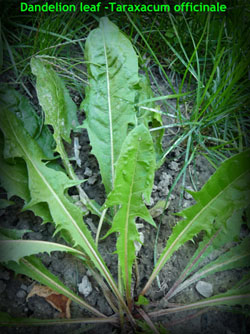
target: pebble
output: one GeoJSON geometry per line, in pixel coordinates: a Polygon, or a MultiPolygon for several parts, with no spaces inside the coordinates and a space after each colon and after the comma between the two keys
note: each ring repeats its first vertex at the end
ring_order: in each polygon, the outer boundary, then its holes
{"type": "Polygon", "coordinates": [[[163,172],[161,176],[161,180],[158,185],[158,191],[160,196],[163,197],[167,196],[169,191],[168,187],[171,185],[172,181],[172,176],[164,172],[163,172]]]}
{"type": "Polygon", "coordinates": [[[92,170],[90,168],[86,167],[84,173],[84,175],[89,177],[92,176],[92,170]]]}
{"type": "Polygon", "coordinates": [[[171,161],[169,165],[169,168],[174,171],[179,171],[179,166],[177,162],[173,161],[171,161]]]}
{"type": "Polygon", "coordinates": [[[75,282],[75,278],[76,274],[74,270],[71,269],[73,268],[69,268],[65,270],[64,273],[64,278],[66,282],[73,284],[75,282]]]}
{"type": "Polygon", "coordinates": [[[201,281],[199,281],[196,285],[196,289],[202,296],[207,297],[211,297],[213,293],[213,285],[207,282],[201,281]]]}
{"type": "Polygon", "coordinates": [[[82,281],[79,285],[78,283],[78,291],[84,295],[86,298],[91,293],[93,289],[90,281],[89,280],[87,275],[85,275],[84,277],[83,275],[82,281]]]}
{"type": "MultiPolygon", "coordinates": [[[[191,194],[189,194],[186,190],[184,193],[184,198],[188,200],[191,200],[193,198],[191,194]]],[[[186,189],[190,191],[193,191],[193,188],[191,186],[187,186],[186,189]]]]}
{"type": "Polygon", "coordinates": [[[41,259],[43,263],[47,266],[49,266],[51,264],[52,260],[51,256],[47,253],[42,253],[40,256],[41,259]]]}
{"type": "Polygon", "coordinates": [[[191,206],[192,204],[189,200],[185,200],[184,202],[183,200],[183,208],[187,208],[191,206]]]}
{"type": "Polygon", "coordinates": [[[22,283],[20,288],[25,291],[27,291],[28,287],[24,284],[23,285],[22,283]]]}
{"type": "Polygon", "coordinates": [[[97,174],[92,175],[94,176],[89,177],[88,181],[87,179],[88,184],[93,185],[97,180],[97,174]]]}
{"type": "Polygon", "coordinates": [[[22,299],[26,297],[27,294],[24,290],[20,289],[16,294],[17,298],[18,298],[22,299]]]}
{"type": "Polygon", "coordinates": [[[93,222],[91,218],[87,218],[86,221],[86,222],[90,228],[93,233],[97,233],[97,229],[93,222]]]}

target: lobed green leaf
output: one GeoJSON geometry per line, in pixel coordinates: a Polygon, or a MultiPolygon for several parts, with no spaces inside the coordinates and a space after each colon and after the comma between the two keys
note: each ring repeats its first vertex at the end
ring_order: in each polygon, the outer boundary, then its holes
{"type": "Polygon", "coordinates": [[[108,194],[113,187],[115,176],[115,164],[118,158],[123,143],[127,135],[129,125],[136,123],[136,116],[134,106],[136,91],[135,86],[138,82],[138,62],[136,54],[129,39],[122,33],[119,30],[117,26],[110,22],[108,17],[100,18],[100,24],[98,28],[91,31],[86,41],[85,52],[85,58],[87,62],[89,78],[89,87],[86,88],[86,97],[82,104],[83,108],[86,113],[86,120],[84,125],[87,129],[92,147],[92,151],[98,161],[100,168],[103,183],[108,194]]]}
{"type": "Polygon", "coordinates": [[[77,181],[70,180],[64,173],[52,169],[46,166],[47,165],[41,161],[45,158],[40,148],[23,127],[21,121],[11,112],[2,109],[1,114],[2,121],[1,128],[5,137],[5,157],[10,158],[19,157],[24,159],[27,165],[29,180],[29,188],[31,197],[31,201],[26,206],[27,209],[36,204],[45,203],[48,205],[53,221],[56,226],[56,232],[62,230],[66,230],[70,236],[74,245],[79,245],[84,251],[106,279],[113,289],[115,289],[115,283],[95,245],[94,241],[87,227],[83,222],[81,209],[69,201],[65,195],[66,189],[80,183],[77,181]]]}
{"type": "MultiPolygon", "coordinates": [[[[71,130],[75,130],[78,128],[77,111],[76,105],[72,100],[61,78],[57,75],[53,69],[47,66],[38,58],[32,58],[31,63],[32,72],[36,75],[37,79],[36,86],[39,101],[45,113],[45,122],[53,127],[54,131],[53,135],[56,142],[56,150],[60,155],[64,166],[69,177],[74,180],[77,180],[77,178],[65,150],[62,139],[70,143],[70,136],[71,130]]],[[[78,185],[78,191],[82,202],[91,212],[100,216],[99,206],[95,201],[91,201],[81,187],[78,185]]]]}
{"type": "Polygon", "coordinates": [[[32,107],[28,99],[24,96],[14,89],[7,87],[0,89],[0,107],[11,111],[15,113],[19,118],[22,122],[24,127],[32,138],[36,139],[38,144],[48,159],[54,159],[54,153],[55,143],[52,135],[48,128],[43,123],[42,118],[38,116],[34,109],[32,107]]]}
{"type": "MultiPolygon", "coordinates": [[[[9,199],[10,198],[15,195],[18,196],[24,200],[26,205],[30,200],[31,198],[28,183],[28,174],[26,165],[23,159],[17,158],[19,159],[12,159],[12,164],[7,162],[3,157],[3,147],[2,149],[3,144],[1,141],[0,146],[0,181],[2,186],[6,191],[9,199]]],[[[28,207],[33,211],[35,215],[36,215],[42,218],[44,223],[53,221],[49,211],[47,203],[38,203],[28,207]]]]}
{"type": "Polygon", "coordinates": [[[72,129],[76,129],[78,125],[77,114],[77,109],[75,104],[72,100],[61,78],[57,75],[53,69],[47,66],[38,58],[32,58],[31,63],[31,67],[33,74],[37,77],[36,85],[36,89],[40,104],[42,107],[45,114],[45,124],[49,124],[53,126],[55,139],[57,144],[57,150],[61,153],[57,143],[60,142],[61,138],[70,143],[70,134],[72,129]]]}
{"type": "Polygon", "coordinates": [[[8,194],[8,198],[10,198],[15,195],[16,195],[25,200],[25,201],[29,201],[30,197],[30,194],[28,186],[28,180],[26,164],[22,159],[16,160],[14,164],[7,163],[2,157],[0,151],[0,179],[2,187],[6,190],[8,194]]]}
{"type": "Polygon", "coordinates": [[[214,252],[218,249],[224,246],[226,243],[234,241],[239,241],[240,228],[243,222],[242,219],[243,209],[235,211],[232,216],[228,219],[225,225],[220,223],[222,222],[217,219],[214,223],[214,233],[210,236],[206,235],[200,243],[197,249],[183,271],[179,278],[175,283],[173,287],[167,292],[166,298],[169,299],[179,292],[185,288],[186,284],[190,279],[182,283],[184,279],[188,276],[209,256],[213,256],[214,252]]]}
{"type": "MultiPolygon", "coordinates": [[[[2,228],[1,226],[0,231],[0,240],[18,239],[23,237],[24,234],[28,232],[31,232],[31,230],[26,230],[12,229],[2,228]]],[[[4,249],[3,250],[4,252],[4,249]]]]}
{"type": "Polygon", "coordinates": [[[21,258],[39,253],[46,252],[49,254],[53,251],[62,251],[83,256],[84,258],[84,254],[76,249],[60,244],[55,243],[51,242],[36,240],[0,240],[0,263],[8,263],[9,261],[13,261],[18,262],[21,258]]]}
{"type": "Polygon", "coordinates": [[[152,139],[148,130],[144,125],[140,125],[131,131],[128,135],[122,147],[120,155],[116,165],[116,176],[114,184],[114,189],[109,195],[104,207],[109,207],[119,205],[119,209],[114,218],[112,226],[107,235],[114,232],[119,232],[117,243],[117,252],[121,268],[124,284],[128,295],[130,292],[132,268],[135,258],[135,250],[134,241],[140,242],[139,235],[135,223],[135,218],[140,217],[155,226],[155,224],[150,214],[143,201],[143,195],[147,202],[149,202],[153,184],[155,167],[155,154],[152,139]]]}
{"type": "Polygon", "coordinates": [[[154,270],[148,282],[144,288],[142,294],[146,292],[153,280],[173,253],[187,241],[191,239],[202,230],[206,231],[208,235],[214,234],[215,220],[225,225],[228,219],[235,211],[248,206],[250,195],[250,167],[249,162],[250,154],[250,150],[238,154],[224,162],[211,177],[200,191],[192,194],[197,203],[193,206],[179,213],[184,219],[175,226],[172,233],[162,254],[157,262],[154,270]]]}
{"type": "Polygon", "coordinates": [[[22,237],[23,234],[31,231],[25,230],[6,229],[0,228],[0,245],[1,253],[0,257],[5,266],[6,267],[12,270],[17,274],[23,274],[39,282],[44,285],[49,287],[54,291],[64,295],[97,316],[105,317],[104,315],[84,301],[60,281],[57,276],[53,275],[43,264],[40,259],[33,255],[29,256],[27,255],[55,251],[62,251],[70,253],[80,258],[84,257],[83,253],[75,249],[62,245],[49,242],[29,240],[16,240],[22,237]],[[10,240],[11,238],[15,240],[10,240]]]}

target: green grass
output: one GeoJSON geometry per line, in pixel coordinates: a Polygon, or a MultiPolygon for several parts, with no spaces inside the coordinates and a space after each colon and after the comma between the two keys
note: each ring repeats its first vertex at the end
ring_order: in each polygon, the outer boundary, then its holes
{"type": "MultiPolygon", "coordinates": [[[[249,146],[249,139],[247,135],[247,127],[249,127],[248,110],[249,81],[248,76],[249,57],[246,33],[249,20],[245,16],[245,9],[243,5],[230,11],[228,17],[219,17],[215,15],[177,16],[169,15],[168,26],[164,18],[159,24],[150,30],[146,27],[136,28],[147,48],[141,48],[141,58],[150,59],[158,68],[158,76],[149,65],[147,69],[152,80],[159,89],[159,95],[164,95],[159,84],[159,76],[163,80],[170,91],[173,87],[167,84],[171,75],[171,81],[176,78],[178,90],[180,94],[186,91],[194,92],[188,97],[178,97],[175,108],[170,104],[162,103],[161,111],[164,113],[171,112],[174,122],[165,126],[167,131],[171,128],[177,134],[163,155],[167,159],[171,158],[171,154],[176,147],[181,147],[182,156],[184,156],[182,167],[173,184],[166,199],[166,207],[171,194],[177,185],[181,186],[181,194],[179,204],[181,208],[184,189],[189,178],[195,191],[198,187],[197,176],[193,177],[188,167],[191,163],[195,170],[195,160],[198,155],[203,155],[215,169],[228,157],[243,150],[244,147],[249,146]],[[148,41],[147,35],[150,35],[150,48],[147,47],[148,41]],[[241,24],[237,21],[240,16],[241,24]]],[[[157,258],[157,250],[158,238],[156,236],[154,254],[155,262],[157,258]]],[[[158,227],[157,236],[159,236],[161,223],[158,227]]]]}

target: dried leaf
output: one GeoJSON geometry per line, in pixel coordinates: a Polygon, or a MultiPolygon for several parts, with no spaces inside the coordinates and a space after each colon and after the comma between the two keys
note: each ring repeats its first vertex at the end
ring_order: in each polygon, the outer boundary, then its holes
{"type": "Polygon", "coordinates": [[[46,301],[54,308],[60,312],[60,316],[63,318],[71,319],[70,310],[70,306],[71,300],[65,296],[54,291],[48,287],[36,284],[37,285],[34,285],[32,289],[26,298],[27,301],[30,298],[35,295],[45,298],[46,301]]]}

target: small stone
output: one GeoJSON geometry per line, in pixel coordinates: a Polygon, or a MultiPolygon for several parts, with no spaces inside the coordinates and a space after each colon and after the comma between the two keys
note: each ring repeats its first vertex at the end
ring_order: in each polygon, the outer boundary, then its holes
{"type": "MultiPolygon", "coordinates": [[[[185,190],[184,197],[185,199],[190,200],[193,198],[191,194],[190,194],[186,191],[185,190]]],[[[186,189],[190,191],[193,191],[193,188],[191,186],[187,186],[186,189]]]]}
{"type": "Polygon", "coordinates": [[[82,293],[86,298],[91,293],[93,289],[92,290],[92,286],[86,274],[84,277],[83,275],[82,281],[79,285],[78,283],[78,289],[80,293],[82,293]]]}
{"type": "Polygon", "coordinates": [[[172,176],[164,172],[163,172],[161,176],[161,180],[158,185],[158,190],[161,197],[166,197],[168,195],[169,191],[168,187],[171,185],[172,181],[172,176]]]}
{"type": "Polygon", "coordinates": [[[187,208],[191,206],[192,203],[190,202],[192,201],[186,200],[184,201],[183,202],[183,208],[187,208]]]}
{"type": "Polygon", "coordinates": [[[72,270],[72,268],[69,268],[65,270],[64,273],[64,278],[66,282],[73,283],[75,280],[75,272],[76,271],[72,270]]]}
{"type": "Polygon", "coordinates": [[[157,185],[153,184],[152,191],[152,192],[156,192],[158,188],[157,185]]]}
{"type": "Polygon", "coordinates": [[[196,289],[202,296],[207,297],[211,297],[213,293],[213,288],[212,284],[208,283],[209,282],[199,281],[196,285],[196,289]]]}
{"type": "Polygon", "coordinates": [[[22,283],[20,288],[25,291],[27,291],[28,287],[24,284],[23,285],[22,283]]]}
{"type": "Polygon", "coordinates": [[[1,279],[0,281],[0,295],[3,291],[4,293],[5,287],[6,289],[6,285],[1,279]]]}
{"type": "Polygon", "coordinates": [[[93,233],[97,233],[97,231],[96,227],[93,222],[91,218],[87,218],[86,221],[86,222],[90,228],[93,233]]]}
{"type": "Polygon", "coordinates": [[[84,173],[84,175],[88,177],[92,176],[92,170],[90,168],[86,167],[84,173]]]}
{"type": "Polygon", "coordinates": [[[169,163],[169,168],[174,171],[179,171],[179,166],[177,162],[173,161],[171,161],[170,165],[169,163]]]}
{"type": "Polygon", "coordinates": [[[43,263],[47,266],[49,266],[51,264],[52,260],[51,256],[47,253],[42,253],[40,256],[41,259],[43,263]]]}
{"type": "Polygon", "coordinates": [[[27,293],[23,290],[22,289],[18,291],[16,295],[18,297],[16,298],[24,299],[26,297],[27,293]]]}
{"type": "Polygon", "coordinates": [[[181,152],[179,148],[177,147],[175,150],[175,154],[176,158],[174,159],[175,161],[179,159],[181,152]]]}
{"type": "Polygon", "coordinates": [[[75,202],[78,201],[79,201],[80,197],[79,195],[71,195],[71,197],[75,202]]]}
{"type": "MultiPolygon", "coordinates": [[[[139,241],[135,241],[134,243],[136,255],[137,256],[144,242],[144,236],[143,232],[138,232],[139,234],[140,243],[139,241]]],[[[138,230],[138,227],[137,228],[138,230]]]]}
{"type": "Polygon", "coordinates": [[[151,196],[149,206],[153,206],[154,204],[154,198],[152,197],[151,196]]]}
{"type": "Polygon", "coordinates": [[[88,181],[87,179],[88,184],[93,185],[97,180],[97,175],[95,174],[90,177],[89,177],[88,181]]]}

